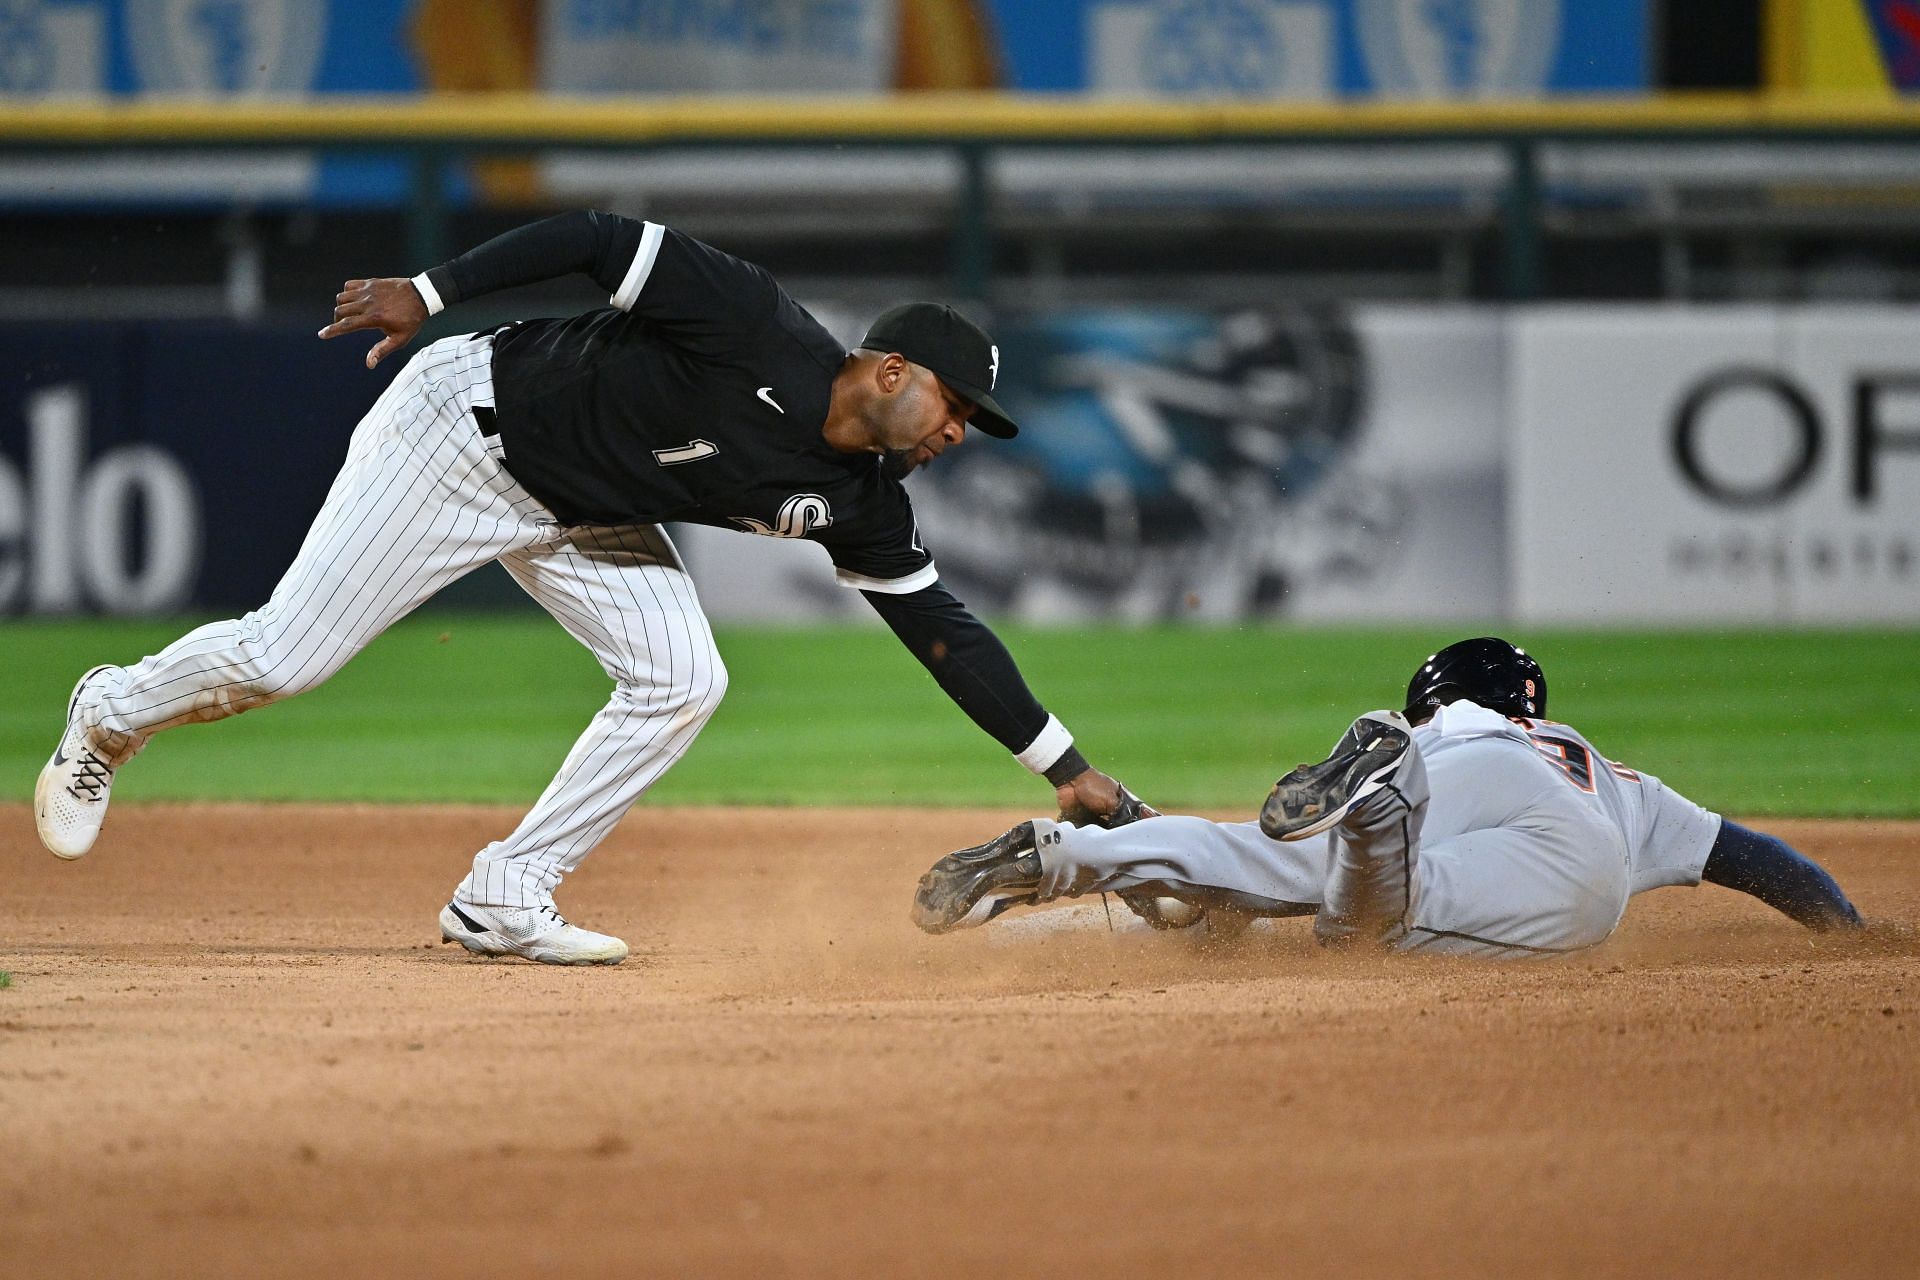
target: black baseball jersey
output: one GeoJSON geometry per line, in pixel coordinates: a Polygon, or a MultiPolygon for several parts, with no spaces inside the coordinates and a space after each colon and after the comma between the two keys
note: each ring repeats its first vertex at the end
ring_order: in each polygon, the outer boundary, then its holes
{"type": "Polygon", "coordinates": [[[506,469],[563,521],[582,524],[693,522],[818,542],[828,550],[841,582],[858,589],[958,706],[1029,768],[1059,782],[1087,767],[1066,730],[1039,706],[1000,640],[947,591],[919,538],[906,492],[873,454],[838,454],[823,439],[833,380],[848,353],[762,269],[660,225],[584,210],[517,228],[414,280],[431,308],[517,285],[583,271],[609,291],[613,306],[577,316],[515,323],[496,332],[493,361],[495,423],[506,469]]]}
{"type": "MultiPolygon", "coordinates": [[[[493,371],[498,431],[507,470],[560,519],[570,524],[693,522],[782,537],[805,537],[826,547],[843,582],[869,590],[910,591],[933,582],[937,574],[919,541],[905,488],[884,473],[877,455],[837,453],[822,438],[833,380],[848,354],[765,270],[659,224],[596,214],[593,274],[609,289],[613,306],[572,317],[530,320],[505,327],[496,334],[493,371]]],[[[458,261],[448,267],[453,297],[471,293],[471,283],[458,280],[458,261]]]]}

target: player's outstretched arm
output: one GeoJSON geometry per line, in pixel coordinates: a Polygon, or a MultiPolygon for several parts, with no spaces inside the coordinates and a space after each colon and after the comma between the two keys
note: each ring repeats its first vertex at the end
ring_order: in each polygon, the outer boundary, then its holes
{"type": "Polygon", "coordinates": [[[1829,873],[1779,838],[1748,829],[1725,819],[1702,871],[1702,879],[1752,895],[1812,930],[1825,931],[1859,928],[1863,922],[1859,913],[1829,873]]]}
{"type": "Polygon", "coordinates": [[[1089,764],[1059,721],[1048,714],[1029,690],[1005,644],[937,581],[933,586],[901,595],[863,590],[866,599],[960,709],[1027,767],[1053,784],[1064,820],[1111,826],[1154,814],[1117,781],[1089,764]]]}
{"type": "Polygon", "coordinates": [[[585,273],[612,292],[621,285],[643,243],[645,223],[592,209],[556,215],[509,231],[415,277],[349,280],[337,296],[333,323],[319,331],[322,339],[362,330],[378,330],[385,336],[366,356],[369,369],[411,339],[425,319],[460,301],[506,288],[585,273]]]}

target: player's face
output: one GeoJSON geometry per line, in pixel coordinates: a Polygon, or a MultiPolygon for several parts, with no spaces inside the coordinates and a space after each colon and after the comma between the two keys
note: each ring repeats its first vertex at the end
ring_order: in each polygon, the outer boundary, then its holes
{"type": "Polygon", "coordinates": [[[888,397],[880,425],[881,444],[888,471],[899,478],[963,442],[974,405],[945,385],[934,373],[918,365],[906,364],[906,375],[896,391],[888,397]]]}

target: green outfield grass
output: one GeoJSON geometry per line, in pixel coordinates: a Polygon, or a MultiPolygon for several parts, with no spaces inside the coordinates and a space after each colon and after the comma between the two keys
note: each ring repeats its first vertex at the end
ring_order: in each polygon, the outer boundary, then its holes
{"type": "MultiPolygon", "coordinates": [[[[1706,805],[1738,814],[1920,816],[1920,632],[1515,633],[1545,663],[1555,716],[1576,724],[1611,757],[1657,774],[1706,805]]],[[[541,615],[441,614],[399,625],[321,690],[238,718],[166,734],[121,777],[116,800],[532,801],[606,693],[606,680],[589,655],[541,615]]],[[[1429,650],[1473,628],[1185,628],[1040,630],[1008,627],[1002,632],[1041,699],[1073,729],[1090,758],[1157,804],[1253,810],[1278,771],[1323,754],[1355,712],[1398,702],[1409,672],[1429,650]]],[[[1046,807],[1047,791],[959,713],[889,634],[875,627],[721,629],[720,644],[733,676],[732,693],[686,759],[650,794],[656,803],[926,804],[1046,807]]],[[[54,741],[71,681],[91,662],[129,662],[166,644],[190,623],[24,622],[0,626],[0,794],[23,800],[54,741]]]]}

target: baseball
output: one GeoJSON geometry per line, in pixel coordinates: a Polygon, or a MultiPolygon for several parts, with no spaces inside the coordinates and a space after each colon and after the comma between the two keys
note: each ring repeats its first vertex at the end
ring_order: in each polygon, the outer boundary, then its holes
{"type": "Polygon", "coordinates": [[[1196,923],[1204,913],[1201,907],[1170,896],[1157,896],[1152,900],[1155,912],[1166,928],[1186,928],[1196,923]]]}

